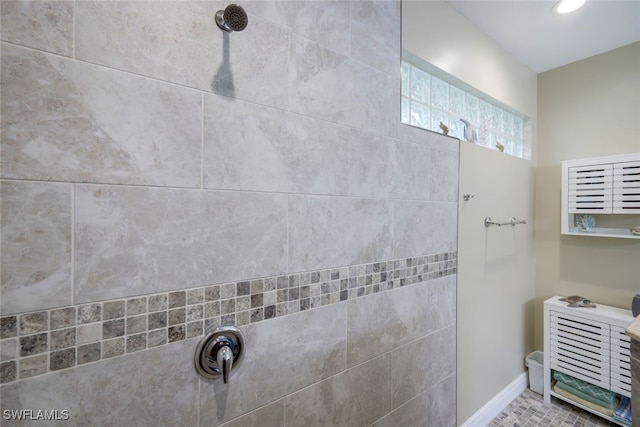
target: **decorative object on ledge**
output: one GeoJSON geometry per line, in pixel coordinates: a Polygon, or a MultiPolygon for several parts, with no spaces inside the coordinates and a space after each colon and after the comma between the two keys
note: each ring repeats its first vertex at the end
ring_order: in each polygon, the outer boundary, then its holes
{"type": "Polygon", "coordinates": [[[580,296],[571,296],[567,297],[559,298],[559,301],[564,301],[568,302],[568,307],[580,307],[595,308],[597,305],[590,300],[580,296]]]}
{"type": "Polygon", "coordinates": [[[448,135],[449,133],[449,127],[447,126],[442,122],[440,122],[439,125],[439,127],[444,135],[448,135]]]}
{"type": "Polygon", "coordinates": [[[496,142],[496,149],[500,152],[504,152],[504,145],[498,142],[496,142]]]}
{"type": "Polygon", "coordinates": [[[596,231],[592,230],[595,228],[596,222],[595,218],[591,215],[575,215],[575,227],[570,228],[570,231],[575,232],[593,233],[596,231]]]}
{"type": "Polygon", "coordinates": [[[640,226],[636,226],[630,229],[630,230],[632,234],[636,236],[640,236],[640,226]]]}
{"type": "Polygon", "coordinates": [[[477,143],[478,139],[476,130],[470,122],[466,120],[461,118],[460,121],[464,123],[465,127],[464,132],[464,137],[466,141],[474,143],[477,143]]]}
{"type": "Polygon", "coordinates": [[[487,228],[492,225],[498,226],[509,225],[514,226],[518,224],[527,224],[526,220],[518,220],[514,217],[511,217],[509,221],[507,222],[495,222],[490,218],[492,217],[485,217],[484,222],[485,227],[487,227],[487,228]]]}

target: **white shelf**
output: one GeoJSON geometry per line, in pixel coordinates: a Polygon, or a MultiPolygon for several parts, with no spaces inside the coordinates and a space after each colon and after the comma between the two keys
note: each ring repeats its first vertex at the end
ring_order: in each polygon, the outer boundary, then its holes
{"type": "Polygon", "coordinates": [[[597,227],[593,229],[593,232],[567,232],[561,233],[565,235],[583,236],[600,237],[619,238],[636,239],[640,239],[640,235],[634,235],[629,229],[615,228],[597,228],[597,227]]]}
{"type": "Polygon", "coordinates": [[[607,416],[607,415],[592,409],[588,407],[570,399],[558,394],[551,390],[550,395],[560,400],[564,401],[582,409],[605,419],[613,423],[627,427],[623,423],[616,421],[613,417],[607,416]]]}

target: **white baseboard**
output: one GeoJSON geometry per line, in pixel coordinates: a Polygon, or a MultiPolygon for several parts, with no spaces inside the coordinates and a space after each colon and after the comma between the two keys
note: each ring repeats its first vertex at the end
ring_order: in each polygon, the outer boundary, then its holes
{"type": "Polygon", "coordinates": [[[486,427],[496,417],[517,397],[525,390],[528,384],[527,374],[524,372],[502,390],[474,414],[460,427],[486,427]]]}

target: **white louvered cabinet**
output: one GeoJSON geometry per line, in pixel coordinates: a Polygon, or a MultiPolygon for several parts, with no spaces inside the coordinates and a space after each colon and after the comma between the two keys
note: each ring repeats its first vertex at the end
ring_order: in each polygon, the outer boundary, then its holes
{"type": "Polygon", "coordinates": [[[629,229],[635,226],[640,226],[640,153],[634,153],[625,155],[562,161],[562,203],[561,234],[640,239],[640,235],[634,235],[629,229]],[[593,215],[597,222],[604,219],[609,223],[620,224],[606,227],[596,227],[589,233],[571,230],[575,225],[575,217],[586,214],[593,215]]]}
{"type": "Polygon", "coordinates": [[[603,305],[599,305],[595,308],[571,308],[557,296],[544,302],[544,399],[548,402],[554,396],[612,421],[614,420],[552,392],[552,372],[555,370],[612,391],[623,396],[631,397],[630,344],[630,338],[623,332],[634,320],[631,311],[603,305]]]}

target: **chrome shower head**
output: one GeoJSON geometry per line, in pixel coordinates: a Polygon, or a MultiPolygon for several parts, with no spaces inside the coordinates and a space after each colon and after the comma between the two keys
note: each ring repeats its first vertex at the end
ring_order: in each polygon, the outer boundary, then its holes
{"type": "Polygon", "coordinates": [[[231,5],[227,6],[224,11],[221,10],[216,13],[215,19],[218,26],[223,30],[228,32],[235,31],[241,31],[245,29],[248,23],[248,18],[246,13],[242,7],[232,3],[231,5]]]}

